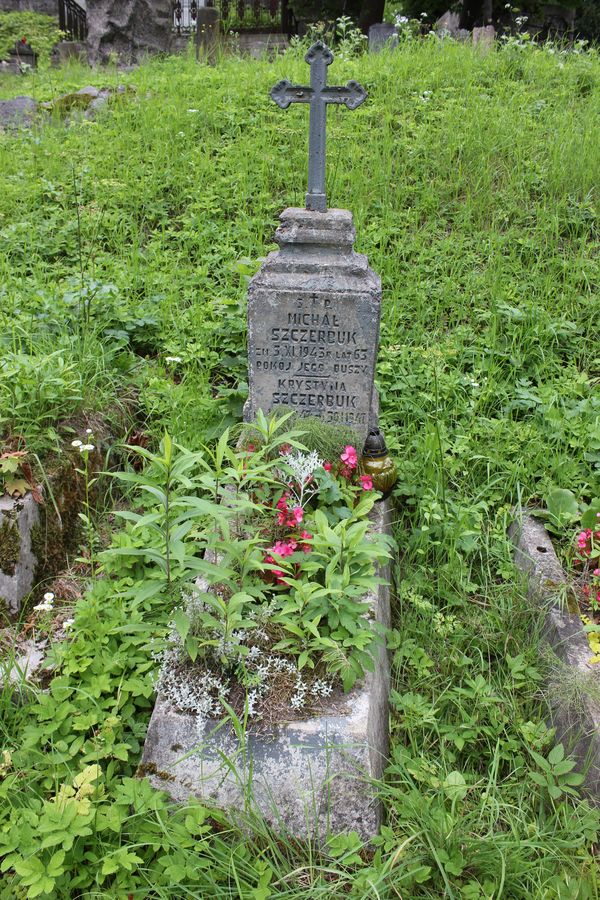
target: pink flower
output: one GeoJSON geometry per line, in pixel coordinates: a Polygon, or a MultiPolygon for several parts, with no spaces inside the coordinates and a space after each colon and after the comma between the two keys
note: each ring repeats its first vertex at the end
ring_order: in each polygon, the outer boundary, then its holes
{"type": "Polygon", "coordinates": [[[293,524],[300,524],[303,519],[303,509],[301,506],[297,506],[292,509],[291,514],[293,520],[293,524]]]}
{"type": "Polygon", "coordinates": [[[287,541],[276,541],[273,547],[268,548],[270,552],[284,558],[293,554],[297,546],[296,541],[292,540],[287,541]]]}
{"type": "Polygon", "coordinates": [[[351,479],[353,474],[353,469],[348,466],[344,465],[339,468],[339,474],[347,479],[351,479]]]}
{"type": "Polygon", "coordinates": [[[277,514],[277,521],[279,526],[285,525],[287,521],[287,509],[285,510],[279,510],[277,514]]]}
{"type": "Polygon", "coordinates": [[[346,464],[346,466],[352,469],[356,468],[357,464],[357,453],[355,448],[351,445],[347,445],[344,450],[344,451],[340,456],[341,461],[346,464]]]}
{"type": "Polygon", "coordinates": [[[367,475],[361,475],[359,480],[360,480],[363,490],[368,491],[373,489],[373,484],[371,476],[367,475]]]}
{"type": "Polygon", "coordinates": [[[600,568],[597,568],[593,571],[593,575],[597,577],[598,576],[600,576],[600,568]]]}
{"type": "MultiPolygon", "coordinates": [[[[307,541],[312,540],[313,535],[307,531],[303,529],[301,536],[302,541],[307,541]]],[[[304,553],[310,553],[311,549],[310,545],[306,543],[300,543],[300,547],[304,553]]]]}
{"type": "Polygon", "coordinates": [[[325,461],[323,464],[323,468],[326,472],[330,472],[332,468],[332,463],[328,461],[325,461]]]}
{"type": "Polygon", "coordinates": [[[287,455],[291,452],[292,448],[290,444],[286,443],[282,444],[279,451],[280,455],[287,455]]]}
{"type": "Polygon", "coordinates": [[[283,494],[276,504],[276,508],[280,510],[287,510],[287,501],[289,497],[288,493],[284,492],[283,494]]]}

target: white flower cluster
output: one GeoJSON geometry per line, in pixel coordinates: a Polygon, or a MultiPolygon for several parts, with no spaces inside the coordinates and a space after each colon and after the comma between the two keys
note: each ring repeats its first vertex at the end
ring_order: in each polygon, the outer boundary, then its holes
{"type": "Polygon", "coordinates": [[[89,442],[92,435],[92,429],[86,429],[87,443],[85,443],[78,439],[72,441],[71,446],[78,449],[80,453],[92,452],[95,448],[94,444],[89,442]]]}
{"type": "Polygon", "coordinates": [[[54,603],[55,595],[51,592],[46,592],[43,596],[43,602],[34,606],[33,608],[35,612],[36,611],[48,612],[52,611],[54,607],[54,603]]]}

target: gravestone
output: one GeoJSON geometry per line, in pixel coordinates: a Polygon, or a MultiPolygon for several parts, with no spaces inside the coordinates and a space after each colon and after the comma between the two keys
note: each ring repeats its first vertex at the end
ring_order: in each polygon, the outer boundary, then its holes
{"type": "Polygon", "coordinates": [[[363,444],[370,427],[376,426],[373,383],[379,336],[381,293],[380,279],[369,267],[366,257],[354,251],[355,232],[351,211],[327,208],[325,188],[326,115],[327,104],[343,104],[353,110],[367,98],[364,89],[352,80],[342,87],[326,85],[327,69],[333,59],[330,49],[318,41],[305,56],[311,67],[311,86],[298,86],[282,80],[271,90],[271,98],[284,110],[293,103],[310,103],[309,168],[306,208],[288,208],[281,215],[275,239],[281,249],[270,254],[249,285],[248,300],[249,396],[244,415],[246,421],[253,421],[259,409],[266,413],[281,407],[292,409],[303,416],[317,416],[328,422],[352,427],[363,444]]]}
{"type": "Polygon", "coordinates": [[[196,34],[196,60],[204,59],[211,65],[216,64],[216,56],[219,40],[220,33],[219,24],[219,13],[216,8],[201,6],[197,11],[196,34]]]}
{"type": "MultiPolygon", "coordinates": [[[[334,57],[320,41],[306,55],[311,67],[311,86],[298,86],[282,80],[273,89],[270,96],[284,109],[294,102],[310,103],[309,178],[305,209],[285,209],[276,236],[280,249],[271,255],[250,284],[248,313],[250,393],[244,416],[250,422],[260,408],[265,412],[281,406],[353,427],[364,440],[372,414],[373,376],[379,333],[380,281],[353,248],[355,233],[350,211],[327,208],[325,189],[325,116],[327,103],[343,103],[352,110],[366,99],[365,90],[353,81],[342,87],[326,86],[326,70],[334,57]]],[[[200,719],[194,712],[177,707],[164,690],[159,693],[149,726],[140,769],[153,785],[181,803],[193,796],[227,810],[230,817],[246,826],[245,810],[259,811],[273,827],[292,836],[324,841],[329,833],[354,831],[368,841],[380,828],[382,811],[374,782],[382,777],[387,757],[390,675],[387,649],[380,643],[372,670],[346,694],[324,700],[320,713],[300,720],[281,721],[259,730],[249,726],[240,734],[228,720],[200,719]]],[[[384,630],[390,627],[390,564],[379,566],[372,588],[361,599],[370,606],[370,615],[384,630]]],[[[372,510],[371,531],[391,535],[391,507],[385,500],[372,510]]],[[[200,593],[209,586],[198,580],[200,593]]]]}
{"type": "Polygon", "coordinates": [[[370,26],[368,34],[368,48],[369,52],[379,52],[386,48],[396,48],[398,45],[398,32],[396,26],[386,23],[377,23],[370,26]]]}

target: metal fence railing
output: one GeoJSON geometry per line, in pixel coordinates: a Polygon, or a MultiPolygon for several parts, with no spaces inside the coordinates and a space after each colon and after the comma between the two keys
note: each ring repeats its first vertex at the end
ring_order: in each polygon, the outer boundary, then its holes
{"type": "Polygon", "coordinates": [[[75,0],[59,0],[58,7],[59,27],[65,34],[68,40],[85,42],[87,34],[87,15],[86,10],[79,5],[75,0]]]}
{"type": "MultiPolygon", "coordinates": [[[[263,31],[292,33],[293,18],[287,0],[215,0],[206,4],[217,8],[220,16],[221,30],[226,33],[230,31],[263,31]]],[[[196,31],[199,3],[195,0],[173,0],[173,28],[178,34],[196,31]]]]}

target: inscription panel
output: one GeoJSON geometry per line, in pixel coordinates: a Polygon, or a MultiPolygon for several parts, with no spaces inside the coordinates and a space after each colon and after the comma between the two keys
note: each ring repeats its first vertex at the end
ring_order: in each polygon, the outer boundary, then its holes
{"type": "Polygon", "coordinates": [[[253,416],[259,407],[265,411],[275,410],[278,406],[292,408],[303,416],[318,416],[329,422],[348,425],[365,435],[368,428],[375,359],[378,340],[378,308],[370,294],[354,293],[336,297],[325,293],[276,293],[269,290],[258,290],[251,296],[249,304],[249,342],[250,410],[253,416]]]}

